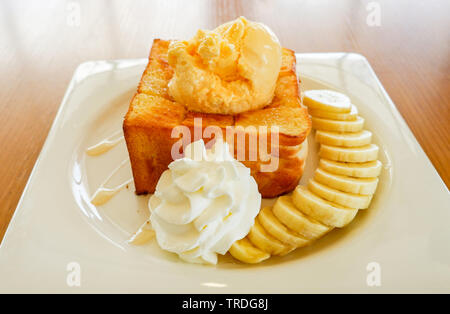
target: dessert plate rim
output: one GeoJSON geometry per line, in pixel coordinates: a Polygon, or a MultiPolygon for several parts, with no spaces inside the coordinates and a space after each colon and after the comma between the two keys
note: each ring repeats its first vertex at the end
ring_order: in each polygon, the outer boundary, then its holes
{"type": "MultiPolygon", "coordinates": [[[[390,98],[365,57],[354,53],[309,53],[296,54],[301,78],[323,83],[337,89],[354,91],[354,97],[360,101],[370,101],[358,95],[369,96],[373,106],[366,106],[363,113],[387,124],[388,130],[377,129],[381,145],[391,159],[385,173],[390,182],[382,199],[375,206],[389,209],[378,209],[372,223],[363,225],[365,229],[349,236],[344,243],[320,251],[312,257],[273,266],[249,266],[232,269],[221,269],[209,266],[187,265],[181,262],[171,266],[154,263],[154,269],[148,269],[149,261],[138,261],[133,254],[108,239],[103,239],[90,228],[84,226],[79,214],[64,208],[65,203],[74,201],[58,188],[70,174],[67,166],[72,160],[51,163],[59,156],[70,156],[74,148],[57,146],[55,142],[61,132],[70,137],[69,129],[75,132],[85,124],[82,120],[73,121],[86,102],[95,102],[85,90],[97,88],[104,94],[111,87],[138,79],[148,59],[129,59],[109,61],[88,61],[78,66],[68,87],[44,145],[34,167],[0,246],[0,292],[115,292],[258,293],[351,292],[445,292],[450,291],[450,253],[444,249],[450,233],[444,222],[450,218],[448,207],[450,203],[449,191],[425,154],[390,98]],[[381,286],[369,284],[370,265],[378,265],[381,270],[381,286]],[[77,268],[72,265],[79,265],[81,270],[81,286],[70,284],[69,275],[77,268]],[[53,175],[60,183],[52,182],[53,175]],[[133,258],[133,269],[128,263],[133,258]],[[382,136],[391,132],[393,137],[382,136]],[[61,233],[52,234],[53,228],[61,233]],[[395,204],[399,210],[391,209],[395,204]],[[334,260],[333,265],[325,263],[334,260]],[[422,179],[413,181],[416,176],[422,179]]],[[[93,108],[86,116],[98,114],[102,108],[93,108]]],[[[127,86],[122,90],[113,92],[110,98],[126,92],[127,86]]],[[[369,127],[378,128],[372,123],[369,127]]]]}

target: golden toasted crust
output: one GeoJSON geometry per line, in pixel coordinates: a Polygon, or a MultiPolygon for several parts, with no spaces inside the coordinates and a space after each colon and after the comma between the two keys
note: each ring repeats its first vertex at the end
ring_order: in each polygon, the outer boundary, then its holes
{"type": "Polygon", "coordinates": [[[188,127],[191,135],[190,142],[198,140],[203,139],[208,149],[214,142],[209,143],[210,139],[215,139],[217,135],[225,139],[226,137],[226,128],[234,125],[234,117],[229,115],[212,114],[208,114],[193,112],[187,112],[185,117],[181,124],[188,127]],[[199,124],[195,125],[195,119],[201,119],[199,124]]]}
{"type": "Polygon", "coordinates": [[[159,178],[163,171],[167,169],[167,165],[172,161],[171,154],[172,145],[179,139],[171,137],[172,129],[181,123],[186,113],[184,107],[176,103],[159,96],[143,94],[136,94],[131,101],[129,109],[125,117],[123,125],[123,129],[130,158],[137,195],[154,191],[159,178]]]}
{"type": "Polygon", "coordinates": [[[143,74],[140,82],[138,88],[138,93],[141,93],[153,95],[158,95],[163,97],[167,99],[171,99],[171,98],[168,92],[168,83],[172,76],[173,76],[173,72],[168,63],[165,62],[158,59],[150,58],[147,66],[143,74]]]}
{"type": "Polygon", "coordinates": [[[290,73],[279,77],[277,81],[276,86],[274,93],[274,100],[276,101],[285,98],[299,98],[300,96],[299,85],[296,74],[294,73],[290,73]]]}
{"type": "Polygon", "coordinates": [[[266,108],[286,107],[297,108],[302,107],[300,98],[298,97],[291,97],[277,98],[275,96],[271,104],[264,109],[268,109],[266,108]]]}
{"type": "Polygon", "coordinates": [[[167,57],[167,52],[170,41],[155,39],[149,56],[149,61],[140,81],[138,88],[138,93],[142,93],[161,96],[167,99],[171,99],[171,98],[168,92],[168,84],[173,75],[173,71],[168,63],[167,57]]]}
{"type": "Polygon", "coordinates": [[[149,58],[153,58],[158,59],[166,63],[168,63],[168,48],[171,41],[167,40],[155,39],[152,46],[150,53],[149,58]]]}
{"type": "Polygon", "coordinates": [[[151,128],[165,128],[170,129],[180,124],[184,120],[186,113],[184,106],[172,101],[166,99],[160,96],[139,93],[134,96],[132,100],[124,121],[124,125],[131,125],[136,127],[151,128]]]}
{"type": "MultiPolygon", "coordinates": [[[[273,197],[292,190],[298,183],[302,175],[304,158],[298,158],[297,154],[311,127],[311,122],[307,111],[301,106],[299,86],[295,68],[295,55],[293,51],[283,48],[282,64],[272,103],[266,108],[233,116],[229,115],[210,114],[187,112],[183,105],[173,102],[168,92],[168,84],[174,73],[167,61],[167,52],[170,41],[155,39],[151,50],[149,60],[138,87],[138,92],[133,98],[123,124],[124,133],[130,157],[137,194],[150,193],[154,191],[160,176],[172,160],[171,148],[180,137],[172,138],[172,129],[180,125],[189,127],[191,140],[197,140],[194,136],[194,118],[201,118],[202,129],[200,133],[206,142],[211,138],[215,138],[214,134],[204,135],[205,129],[211,126],[218,127],[226,139],[226,127],[234,127],[233,142],[237,143],[239,133],[245,137],[246,159],[250,156],[251,149],[248,143],[267,135],[258,128],[267,127],[269,133],[266,152],[278,160],[279,168],[273,172],[261,172],[261,164],[260,153],[257,151],[258,160],[242,162],[250,168],[263,197],[273,197]],[[272,143],[270,133],[270,127],[278,126],[280,131],[278,144],[272,143]]],[[[237,149],[234,145],[235,157],[237,157],[237,149]]]]}
{"type": "Polygon", "coordinates": [[[282,59],[282,61],[279,75],[282,76],[286,74],[292,73],[296,74],[296,61],[295,52],[292,50],[285,48],[283,48],[282,59]]]}
{"type": "Polygon", "coordinates": [[[182,124],[190,127],[194,127],[194,118],[201,118],[202,124],[203,129],[208,126],[217,126],[221,128],[225,128],[228,126],[234,125],[234,116],[230,115],[210,114],[201,113],[195,112],[188,112],[182,124]]]}
{"type": "Polygon", "coordinates": [[[268,131],[269,131],[275,127],[279,127],[279,140],[281,145],[297,145],[302,143],[308,134],[311,128],[311,122],[306,108],[298,107],[300,108],[288,107],[275,107],[273,108],[267,108],[251,112],[244,113],[237,116],[235,125],[245,127],[250,126],[263,127],[267,127],[268,131]]]}
{"type": "Polygon", "coordinates": [[[272,198],[293,190],[298,184],[303,172],[303,165],[305,160],[301,158],[293,158],[285,159],[283,158],[271,157],[277,159],[275,162],[278,162],[278,170],[271,172],[263,172],[259,170],[262,164],[269,164],[259,161],[242,161],[243,164],[250,169],[251,173],[258,185],[258,190],[264,198],[272,198]]]}

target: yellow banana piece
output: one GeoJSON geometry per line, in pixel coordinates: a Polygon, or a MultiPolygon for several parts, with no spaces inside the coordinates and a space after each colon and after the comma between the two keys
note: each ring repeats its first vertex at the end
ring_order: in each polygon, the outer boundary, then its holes
{"type": "Polygon", "coordinates": [[[375,177],[379,176],[382,167],[382,163],[378,160],[371,161],[363,163],[354,163],[333,161],[328,159],[321,158],[319,162],[319,168],[331,173],[341,175],[364,178],[371,177],[375,177]]]}
{"type": "Polygon", "coordinates": [[[259,222],[258,218],[257,218],[247,237],[252,243],[255,246],[263,251],[268,253],[272,255],[277,255],[282,256],[287,254],[296,248],[283,243],[272,236],[267,232],[264,229],[259,222]]]}
{"type": "Polygon", "coordinates": [[[349,97],[341,93],[329,90],[309,90],[304,92],[303,102],[308,108],[326,111],[342,113],[347,113],[351,111],[351,103],[349,97]]]}
{"type": "Polygon", "coordinates": [[[262,209],[256,219],[255,223],[247,237],[234,243],[230,250],[231,255],[237,259],[246,263],[257,263],[266,259],[273,255],[284,255],[299,247],[306,246],[336,227],[340,228],[345,226],[353,220],[359,210],[368,208],[378,184],[378,177],[381,172],[382,164],[378,159],[379,146],[372,144],[372,132],[363,129],[365,120],[359,116],[357,107],[351,104],[350,100],[347,96],[337,92],[326,90],[311,90],[305,92],[303,101],[312,117],[313,128],[316,129],[315,140],[321,144],[319,152],[320,160],[313,179],[309,181],[307,187],[298,185],[291,195],[285,195],[278,198],[272,208],[268,207],[262,209]]]}
{"type": "Polygon", "coordinates": [[[345,147],[341,147],[326,145],[322,144],[319,150],[319,155],[320,157],[336,161],[345,162],[365,162],[372,161],[376,160],[378,156],[379,148],[376,144],[371,144],[363,146],[357,147],[351,147],[349,148],[345,147]]]}
{"type": "Polygon", "coordinates": [[[230,247],[229,252],[234,258],[245,263],[254,264],[259,263],[269,258],[270,254],[261,250],[254,246],[252,244],[246,237],[242,239],[237,241],[230,247]]]}
{"type": "Polygon", "coordinates": [[[273,212],[276,218],[277,218],[285,225],[299,234],[308,239],[313,240],[319,238],[332,229],[329,227],[319,222],[312,218],[307,216],[297,209],[292,201],[291,196],[286,195],[278,198],[273,208],[273,212]]]}
{"type": "Polygon", "coordinates": [[[305,246],[310,243],[310,241],[298,234],[290,230],[277,219],[274,215],[270,207],[266,207],[261,210],[258,216],[259,221],[265,230],[274,237],[284,243],[288,245],[296,248],[305,246]]]}
{"type": "Polygon", "coordinates": [[[357,119],[358,113],[357,107],[355,105],[351,105],[351,109],[350,112],[346,113],[340,113],[322,110],[310,108],[309,109],[308,111],[311,116],[318,118],[343,121],[353,121],[357,119]]]}
{"type": "Polygon", "coordinates": [[[299,185],[294,191],[292,196],[293,202],[297,208],[307,215],[314,218],[322,223],[331,227],[338,227],[340,228],[345,226],[352,221],[359,210],[345,207],[325,200],[315,195],[304,186],[299,185]]]}
{"type": "Polygon", "coordinates": [[[378,182],[378,178],[356,178],[352,177],[333,174],[326,171],[320,168],[316,169],[314,179],[318,182],[335,189],[345,192],[357,194],[367,195],[371,195],[375,192],[378,182]]]}
{"type": "Polygon", "coordinates": [[[345,192],[340,191],[327,186],[318,182],[313,179],[311,179],[308,184],[308,189],[313,193],[322,198],[335,203],[349,208],[360,209],[367,209],[372,199],[372,195],[362,195],[345,192]]]}
{"type": "Polygon", "coordinates": [[[372,137],[372,132],[365,130],[359,132],[349,133],[340,133],[336,132],[324,131],[317,130],[315,136],[316,142],[327,145],[337,146],[344,147],[358,147],[367,145],[371,143],[372,137]]]}
{"type": "Polygon", "coordinates": [[[312,126],[314,129],[326,131],[339,132],[358,132],[363,130],[365,120],[359,116],[353,121],[342,121],[327,119],[313,117],[311,118],[312,122],[312,126]]]}

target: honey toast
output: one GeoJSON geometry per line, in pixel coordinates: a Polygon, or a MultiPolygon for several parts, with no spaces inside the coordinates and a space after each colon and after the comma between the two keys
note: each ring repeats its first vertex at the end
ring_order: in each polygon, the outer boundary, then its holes
{"type": "MultiPolygon", "coordinates": [[[[209,126],[214,126],[221,130],[224,140],[227,126],[235,129],[234,141],[240,132],[244,132],[246,156],[250,155],[252,149],[249,144],[253,140],[259,141],[260,136],[266,136],[267,147],[266,152],[277,161],[278,166],[275,171],[267,172],[261,171],[261,164],[265,163],[257,153],[257,160],[241,160],[250,170],[257,183],[262,197],[274,197],[293,190],[302,176],[306,156],[301,148],[311,128],[311,121],[307,111],[301,104],[299,84],[295,68],[295,55],[293,51],[283,48],[282,64],[277,82],[273,99],[270,105],[262,109],[234,115],[207,114],[187,111],[184,106],[173,101],[168,92],[168,83],[173,75],[173,71],[167,61],[167,52],[170,41],[155,39],[149,57],[149,61],[140,81],[137,92],[131,101],[128,111],[124,119],[123,129],[130,158],[137,194],[153,193],[160,176],[172,160],[172,147],[180,139],[180,135],[173,137],[173,129],[178,126],[186,126],[191,132],[191,141],[199,138],[194,138],[194,119],[201,118],[202,123],[200,135],[207,143],[212,137],[204,134],[204,130],[209,126]],[[278,128],[278,143],[272,143],[271,130],[278,128]],[[267,131],[262,133],[260,127],[265,127],[267,131]]],[[[236,146],[232,146],[236,158],[237,155],[236,146]]]]}

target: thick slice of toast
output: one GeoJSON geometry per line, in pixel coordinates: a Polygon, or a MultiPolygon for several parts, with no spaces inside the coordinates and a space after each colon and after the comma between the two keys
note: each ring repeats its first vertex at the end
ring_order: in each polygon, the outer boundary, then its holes
{"type": "MultiPolygon", "coordinates": [[[[279,143],[282,145],[297,145],[303,143],[311,128],[310,118],[306,119],[303,117],[308,117],[307,109],[302,107],[290,107],[280,106],[278,107],[266,108],[250,112],[239,114],[236,118],[235,125],[244,127],[245,128],[249,126],[262,127],[267,127],[267,130],[272,130],[274,126],[279,128],[279,143]]],[[[254,134],[254,136],[258,136],[259,134],[254,134]]]]}
{"type": "Polygon", "coordinates": [[[278,163],[278,169],[271,172],[263,172],[258,170],[263,162],[259,161],[242,161],[243,164],[250,169],[252,175],[258,184],[259,191],[264,198],[271,198],[276,197],[286,192],[292,191],[297,185],[303,173],[304,165],[306,158],[302,158],[300,157],[285,159],[275,157],[278,163]]]}
{"type": "MultiPolygon", "coordinates": [[[[249,169],[257,182],[263,197],[273,197],[292,190],[297,184],[302,175],[305,157],[297,155],[311,128],[311,121],[306,109],[301,106],[299,83],[295,68],[295,54],[291,50],[283,49],[283,60],[272,103],[265,108],[240,114],[236,116],[187,112],[184,106],[173,101],[168,92],[168,84],[173,74],[172,70],[167,61],[167,51],[170,41],[156,39],[153,43],[148,64],[142,76],[137,93],[133,98],[123,124],[124,133],[130,157],[137,194],[153,193],[160,176],[172,160],[172,147],[180,138],[180,134],[172,138],[173,129],[178,126],[186,126],[190,131],[190,141],[204,138],[205,142],[215,137],[204,133],[208,127],[213,126],[221,131],[224,139],[227,127],[235,127],[233,138],[235,143],[241,131],[245,139],[246,159],[250,154],[251,150],[249,145],[250,139],[257,140],[262,136],[267,136],[267,153],[278,161],[278,168],[271,172],[262,172],[260,168],[264,161],[259,159],[251,161],[241,160],[249,169]],[[279,141],[277,145],[271,142],[270,129],[275,126],[279,128],[279,141]],[[194,122],[195,118],[201,118],[202,126],[195,133],[194,122]],[[267,127],[269,134],[260,131],[260,127],[267,127]]],[[[235,146],[232,148],[237,158],[235,146]]]]}
{"type": "Polygon", "coordinates": [[[167,169],[172,146],[178,139],[171,137],[172,129],[182,122],[186,113],[184,106],[178,104],[170,101],[160,96],[150,95],[141,93],[135,95],[131,102],[129,110],[125,118],[123,128],[131,163],[135,184],[137,194],[153,192],[162,172],[167,169]]]}

